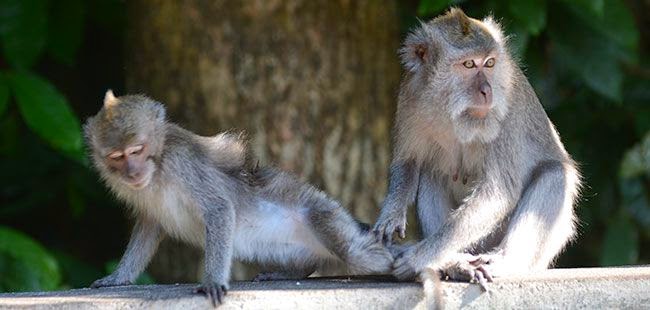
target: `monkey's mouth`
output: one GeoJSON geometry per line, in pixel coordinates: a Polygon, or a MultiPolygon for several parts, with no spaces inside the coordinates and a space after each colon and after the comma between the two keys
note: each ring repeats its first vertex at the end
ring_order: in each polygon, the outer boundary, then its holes
{"type": "Polygon", "coordinates": [[[490,110],[490,105],[473,105],[466,110],[467,115],[475,119],[484,119],[487,117],[490,110]]]}
{"type": "Polygon", "coordinates": [[[137,190],[141,189],[145,187],[149,184],[151,178],[149,174],[146,174],[146,175],[139,179],[135,180],[124,180],[125,183],[130,187],[137,190]]]}

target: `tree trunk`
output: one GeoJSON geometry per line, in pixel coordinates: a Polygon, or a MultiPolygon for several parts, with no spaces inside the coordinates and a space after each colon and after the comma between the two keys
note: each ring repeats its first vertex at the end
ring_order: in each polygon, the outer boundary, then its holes
{"type": "MultiPolygon", "coordinates": [[[[399,44],[398,21],[394,1],[358,0],[295,0],[149,1],[129,1],[129,32],[127,41],[127,87],[129,92],[143,92],[167,104],[172,121],[203,135],[211,135],[224,130],[245,130],[251,142],[252,149],[262,164],[274,164],[314,184],[338,199],[361,220],[370,223],[374,221],[385,192],[390,154],[390,129],[400,71],[396,52],[399,44]]],[[[188,266],[164,265],[157,259],[150,270],[163,281],[187,280],[164,276],[170,270],[188,266]]],[[[175,255],[171,250],[161,255],[175,255]]],[[[191,269],[186,274],[195,275],[191,269]]]]}

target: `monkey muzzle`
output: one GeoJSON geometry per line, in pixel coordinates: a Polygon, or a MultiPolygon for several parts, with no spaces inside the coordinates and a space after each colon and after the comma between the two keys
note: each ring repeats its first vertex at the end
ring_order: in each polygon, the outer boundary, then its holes
{"type": "Polygon", "coordinates": [[[487,80],[486,76],[481,72],[479,71],[475,78],[475,82],[472,88],[473,97],[472,100],[472,104],[467,110],[468,114],[473,118],[482,119],[486,118],[492,106],[492,91],[491,86],[487,80]]]}

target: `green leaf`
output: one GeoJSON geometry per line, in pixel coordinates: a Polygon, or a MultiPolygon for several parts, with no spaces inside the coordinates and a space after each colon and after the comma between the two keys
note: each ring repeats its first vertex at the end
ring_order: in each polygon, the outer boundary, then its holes
{"type": "Polygon", "coordinates": [[[35,75],[28,73],[12,73],[10,77],[12,89],[21,113],[27,125],[54,148],[78,161],[83,162],[82,138],[79,121],[72,111],[65,97],[47,81],[35,75]]]}
{"type": "Polygon", "coordinates": [[[2,117],[6,111],[9,104],[9,89],[8,82],[4,75],[0,73],[0,117],[2,117]]]}
{"type": "Polygon", "coordinates": [[[635,178],[644,175],[650,175],[650,132],[648,132],[641,142],[630,149],[626,152],[621,163],[621,166],[619,170],[619,174],[620,178],[625,179],[635,178]]]}
{"type": "Polygon", "coordinates": [[[625,52],[619,47],[613,44],[601,34],[589,28],[586,24],[576,21],[576,15],[570,10],[556,6],[554,14],[550,17],[554,19],[549,23],[548,32],[554,51],[553,55],[561,66],[565,66],[577,73],[586,84],[594,91],[616,102],[620,102],[622,98],[623,73],[619,61],[624,58],[625,52]]]}
{"type": "Polygon", "coordinates": [[[523,26],[530,34],[537,35],[543,30],[546,24],[546,4],[545,0],[534,0],[530,1],[509,1],[508,6],[509,10],[516,22],[523,26]]]}
{"type": "Polygon", "coordinates": [[[0,276],[0,291],[32,291],[51,290],[56,289],[59,285],[61,277],[57,261],[38,243],[26,235],[18,231],[6,227],[0,226],[0,276]]]}
{"type": "Polygon", "coordinates": [[[604,13],[605,0],[565,0],[566,3],[570,5],[574,5],[587,12],[593,15],[598,17],[602,17],[604,13]]]}
{"type": "Polygon", "coordinates": [[[49,27],[48,42],[48,49],[51,55],[56,59],[66,64],[70,65],[74,63],[77,51],[82,41],[83,36],[85,12],[84,3],[82,0],[58,0],[53,2],[52,14],[49,27]]]}
{"type": "Polygon", "coordinates": [[[4,56],[8,63],[17,68],[27,68],[32,66],[39,58],[45,45],[47,33],[47,1],[43,0],[5,0],[0,2],[0,39],[4,56]]]}
{"type": "Polygon", "coordinates": [[[586,10],[573,4],[569,4],[568,6],[577,18],[576,21],[580,21],[603,36],[604,41],[620,50],[617,56],[622,60],[633,63],[638,62],[638,47],[640,35],[638,30],[634,22],[634,17],[632,13],[623,1],[615,0],[602,0],[603,11],[601,15],[592,11],[586,10]]]}
{"type": "Polygon", "coordinates": [[[639,248],[638,231],[631,221],[625,217],[620,216],[608,225],[604,238],[600,262],[602,266],[627,265],[637,263],[639,252],[639,248]]]}
{"type": "Polygon", "coordinates": [[[426,16],[431,15],[438,13],[449,6],[453,1],[451,0],[421,0],[418,7],[418,15],[422,16],[426,16]]]}

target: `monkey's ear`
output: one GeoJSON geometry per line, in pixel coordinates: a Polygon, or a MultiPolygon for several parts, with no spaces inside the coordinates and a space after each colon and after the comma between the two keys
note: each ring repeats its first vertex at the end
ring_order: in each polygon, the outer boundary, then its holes
{"type": "Polygon", "coordinates": [[[416,71],[430,59],[430,49],[427,43],[425,31],[423,29],[419,29],[406,36],[403,47],[399,50],[401,61],[405,69],[412,72],[416,71]]]}
{"type": "Polygon", "coordinates": [[[112,90],[110,89],[108,89],[105,95],[104,100],[104,107],[107,109],[109,109],[117,104],[119,101],[115,96],[112,90]]]}

